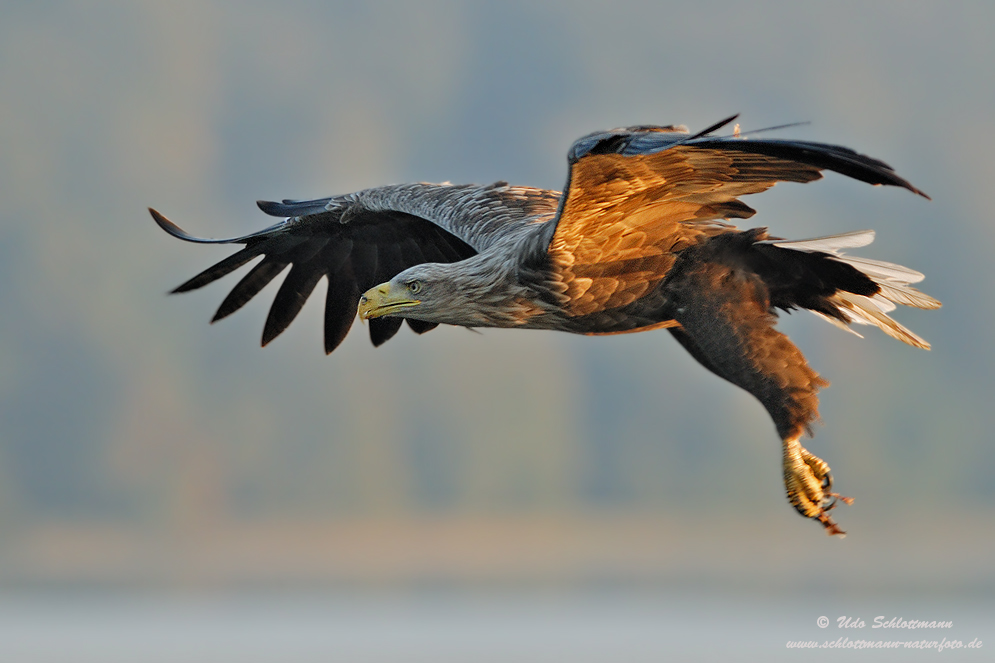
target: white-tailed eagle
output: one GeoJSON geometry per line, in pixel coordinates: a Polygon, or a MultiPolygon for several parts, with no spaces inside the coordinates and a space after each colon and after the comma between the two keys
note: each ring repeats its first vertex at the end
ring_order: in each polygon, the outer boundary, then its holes
{"type": "Polygon", "coordinates": [[[263,326],[263,346],[287,328],[322,277],[328,278],[324,323],[325,352],[331,353],[344,339],[357,313],[366,321],[375,347],[390,339],[405,321],[419,335],[439,325],[544,329],[586,334],[618,334],[665,328],[707,369],[753,394],[770,413],[783,444],[783,473],[788,500],[802,516],[819,520],[830,534],[844,534],[828,513],[837,502],[828,465],[798,442],[818,417],[816,392],[826,385],[788,338],[775,329],[776,311],[803,308],[846,330],[853,323],[877,326],[890,336],[922,349],[929,344],[888,316],[897,303],[927,310],[939,307],[939,302],[910,286],[924,275],[896,264],[845,255],[842,250],[865,246],[874,239],[872,230],[803,240],[787,240],[769,236],[765,228],[738,229],[726,220],[750,218],[756,212],[739,197],[764,191],[779,181],[810,182],[827,169],[870,184],[898,186],[927,197],[884,163],[840,146],[746,135],[715,136],[732,117],[694,135],[679,126],[641,126],[590,134],[576,141],[568,152],[569,176],[563,193],[498,183],[487,186],[418,183],[385,186],[323,199],[257,203],[264,212],[284,219],[260,232],[221,240],[193,238],[153,209],[152,217],[170,235],[192,242],[244,244],[243,248],[173,290],[182,293],[205,285],[262,256],[221,303],[213,322],[237,310],[290,265],[263,326]]]}

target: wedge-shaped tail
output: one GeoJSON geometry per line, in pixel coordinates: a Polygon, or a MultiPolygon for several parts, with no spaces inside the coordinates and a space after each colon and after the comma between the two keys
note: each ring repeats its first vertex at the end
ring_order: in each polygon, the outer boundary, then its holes
{"type": "Polygon", "coordinates": [[[840,290],[826,299],[835,309],[836,316],[813,310],[816,315],[845,330],[860,336],[860,334],[850,327],[852,323],[876,326],[890,336],[915,347],[929,349],[929,343],[888,315],[898,304],[923,309],[938,309],[942,303],[910,285],[919,282],[925,277],[922,273],[893,263],[842,254],[843,249],[858,248],[873,243],[875,233],[871,229],[837,235],[810,239],[789,241],[771,240],[764,242],[780,248],[811,253],[829,253],[835,260],[851,266],[870,279],[878,288],[878,292],[869,296],[840,290]]]}

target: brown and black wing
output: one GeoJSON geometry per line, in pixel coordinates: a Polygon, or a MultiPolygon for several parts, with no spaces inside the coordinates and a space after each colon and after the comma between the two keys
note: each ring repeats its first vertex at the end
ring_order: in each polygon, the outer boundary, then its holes
{"type": "MultiPolygon", "coordinates": [[[[763,191],[780,181],[807,182],[819,179],[824,168],[870,183],[900,186],[922,194],[884,163],[842,147],[801,141],[712,137],[708,134],[735,118],[731,118],[693,136],[676,127],[639,127],[594,134],[578,140],[569,151],[570,177],[560,205],[558,221],[547,248],[551,267],[566,296],[569,315],[586,316],[612,309],[640,310],[639,299],[654,296],[679,252],[731,227],[720,220],[749,217],[755,212],[738,197],[763,191]]],[[[646,311],[633,319],[645,319],[646,311]]]]}

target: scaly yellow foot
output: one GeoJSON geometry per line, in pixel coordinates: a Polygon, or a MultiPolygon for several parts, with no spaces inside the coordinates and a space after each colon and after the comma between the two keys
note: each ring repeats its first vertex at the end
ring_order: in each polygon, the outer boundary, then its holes
{"type": "Polygon", "coordinates": [[[800,445],[797,438],[784,439],[783,469],[785,486],[788,499],[798,512],[805,517],[816,519],[825,527],[827,534],[845,536],[845,532],[833,521],[828,512],[837,506],[837,499],[851,505],[853,499],[831,492],[833,481],[829,466],[821,459],[813,455],[800,445]]]}

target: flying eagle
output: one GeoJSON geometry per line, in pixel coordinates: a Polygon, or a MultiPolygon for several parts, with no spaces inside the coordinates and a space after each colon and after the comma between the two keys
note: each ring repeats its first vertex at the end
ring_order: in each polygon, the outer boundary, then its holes
{"type": "Polygon", "coordinates": [[[173,292],[197,290],[263,255],[223,301],[212,322],[236,312],[290,264],[265,322],[261,344],[265,346],[289,326],[322,276],[328,278],[324,323],[325,352],[330,354],[344,339],[356,316],[369,321],[370,340],[377,347],[395,335],[404,321],[419,335],[441,325],[546,329],[593,335],[619,334],[665,328],[705,368],[754,395],[770,413],[783,444],[783,475],[788,500],[802,516],[819,520],[829,534],[844,534],[828,513],[842,497],[833,491],[829,465],[803,448],[798,440],[818,417],[817,391],[827,385],[788,338],[775,329],[777,310],[806,309],[848,331],[852,323],[873,325],[905,343],[928,350],[929,344],[887,315],[899,304],[933,310],[941,303],[910,286],[924,275],[899,265],[846,255],[841,251],[871,244],[875,234],[869,230],[803,240],[786,240],[768,235],[766,228],[738,229],[726,220],[751,218],[756,212],[738,198],[764,191],[779,181],[810,183],[827,169],[870,184],[898,186],[928,198],[885,163],[840,146],[793,140],[758,138],[753,134],[714,135],[736,115],[693,135],[683,126],[640,126],[593,133],[577,140],[568,151],[569,176],[563,193],[498,182],[489,186],[418,183],[384,186],[324,199],[257,203],[263,212],[284,219],[262,231],[229,240],[194,238],[151,208],[153,219],[170,235],[191,242],[244,244],[241,249],[176,288],[173,292]]]}

